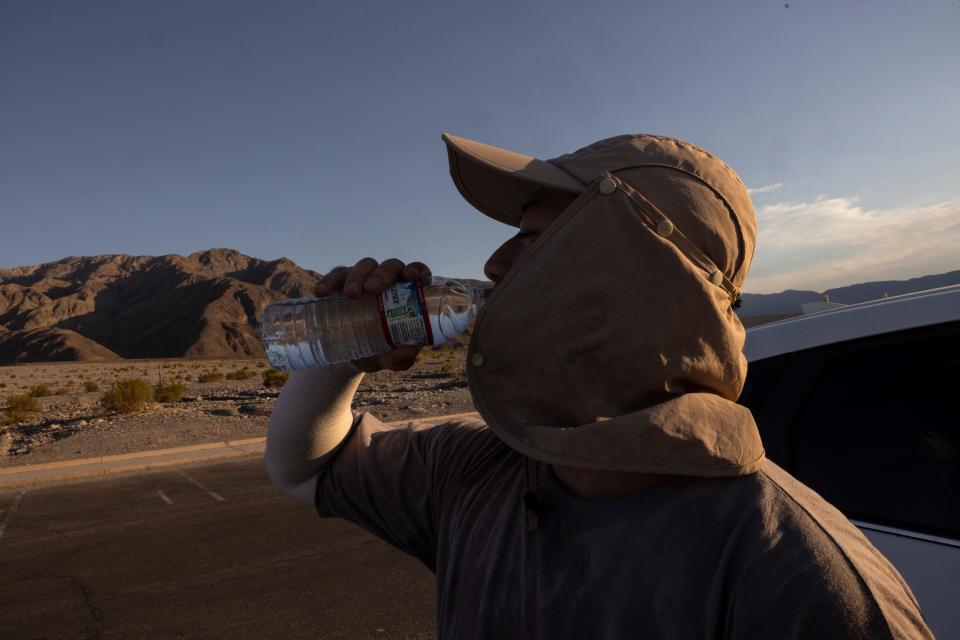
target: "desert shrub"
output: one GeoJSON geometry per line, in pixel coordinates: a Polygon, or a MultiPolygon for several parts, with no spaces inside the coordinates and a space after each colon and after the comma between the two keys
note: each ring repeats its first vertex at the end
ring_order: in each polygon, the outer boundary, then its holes
{"type": "Polygon", "coordinates": [[[50,388],[47,385],[42,384],[36,385],[30,388],[27,395],[37,398],[46,397],[52,395],[50,388]]]}
{"type": "Polygon", "coordinates": [[[5,416],[5,421],[10,424],[14,424],[25,420],[32,415],[40,412],[41,408],[35,397],[27,394],[14,396],[7,399],[7,405],[4,410],[5,416]]]}
{"type": "Polygon", "coordinates": [[[108,410],[118,413],[130,413],[144,409],[147,403],[153,401],[153,390],[148,383],[141,379],[124,379],[116,382],[100,399],[101,405],[108,410]]]}
{"type": "Polygon", "coordinates": [[[246,367],[229,373],[226,375],[226,379],[231,380],[247,380],[254,377],[256,375],[253,371],[246,367]]]}
{"type": "Polygon", "coordinates": [[[213,371],[205,371],[198,376],[198,382],[204,383],[218,381],[223,379],[223,374],[219,372],[213,371]]]}
{"type": "Polygon", "coordinates": [[[162,403],[171,403],[179,401],[185,391],[185,387],[181,384],[177,383],[169,383],[165,384],[161,382],[156,384],[153,391],[155,400],[162,403]]]}
{"type": "Polygon", "coordinates": [[[441,366],[440,371],[444,373],[451,373],[453,370],[453,366],[448,362],[441,366]]]}
{"type": "Polygon", "coordinates": [[[5,383],[0,383],[0,388],[6,388],[7,384],[5,383]]]}
{"type": "Polygon", "coordinates": [[[99,386],[96,382],[87,380],[83,382],[83,387],[86,392],[95,392],[99,390],[99,386]]]}
{"type": "Polygon", "coordinates": [[[263,372],[262,377],[264,386],[268,388],[279,388],[283,386],[289,377],[288,373],[279,371],[274,369],[270,369],[263,372]]]}
{"type": "Polygon", "coordinates": [[[263,361],[259,361],[256,365],[257,368],[263,368],[266,366],[264,362],[263,361]]]}

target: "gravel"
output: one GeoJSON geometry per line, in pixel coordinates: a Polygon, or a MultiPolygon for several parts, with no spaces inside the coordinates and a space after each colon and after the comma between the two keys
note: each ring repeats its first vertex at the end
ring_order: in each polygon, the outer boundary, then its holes
{"type": "MultiPolygon", "coordinates": [[[[263,387],[259,377],[243,381],[195,382],[197,371],[216,369],[226,372],[246,366],[262,372],[265,368],[260,361],[155,360],[112,363],[48,363],[0,367],[0,399],[23,393],[37,384],[46,384],[59,393],[40,399],[42,412],[21,423],[0,427],[0,468],[265,436],[270,413],[279,392],[263,387]],[[147,380],[175,380],[178,375],[186,388],[183,398],[176,403],[154,404],[143,411],[122,415],[106,413],[99,405],[99,397],[115,380],[138,377],[147,380]],[[95,392],[84,392],[82,381],[96,381],[101,389],[95,392]]],[[[366,375],[355,396],[353,406],[354,413],[369,412],[385,422],[475,411],[463,372],[464,349],[450,348],[422,351],[416,366],[405,372],[383,371],[366,375]]]]}

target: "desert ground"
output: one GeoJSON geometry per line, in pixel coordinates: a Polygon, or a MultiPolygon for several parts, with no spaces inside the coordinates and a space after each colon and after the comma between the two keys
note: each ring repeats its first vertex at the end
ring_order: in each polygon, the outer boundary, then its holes
{"type": "MultiPolygon", "coordinates": [[[[279,389],[266,387],[261,375],[270,368],[264,359],[167,359],[93,363],[72,362],[25,364],[0,367],[0,406],[7,407],[11,398],[34,392],[40,411],[12,419],[8,412],[0,413],[0,467],[6,467],[134,452],[266,435],[268,419],[279,389]],[[100,400],[117,381],[139,378],[152,386],[158,383],[183,385],[182,397],[174,402],[151,402],[141,411],[123,414],[104,409],[100,400]],[[225,378],[202,383],[198,381],[204,373],[221,373],[225,378]],[[227,379],[226,375],[247,369],[248,379],[227,379]]],[[[366,375],[353,401],[354,413],[368,412],[385,421],[474,411],[464,372],[465,347],[459,343],[422,349],[415,366],[403,372],[383,371],[366,375]]]]}

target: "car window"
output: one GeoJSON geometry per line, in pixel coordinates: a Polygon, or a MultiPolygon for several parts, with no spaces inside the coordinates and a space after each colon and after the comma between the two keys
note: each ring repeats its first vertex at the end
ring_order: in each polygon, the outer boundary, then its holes
{"type": "Polygon", "coordinates": [[[785,468],[789,467],[788,453],[789,449],[788,430],[810,386],[810,375],[803,362],[797,362],[790,353],[749,363],[746,380],[738,402],[750,409],[757,424],[767,457],[785,468]]]}
{"type": "Polygon", "coordinates": [[[755,419],[759,421],[761,412],[787,360],[789,354],[785,355],[754,362],[749,364],[747,376],[738,403],[743,405],[750,409],[755,419]]]}
{"type": "Polygon", "coordinates": [[[791,450],[789,469],[798,478],[852,518],[960,538],[960,378],[960,333],[931,330],[909,332],[908,340],[870,340],[827,347],[822,352],[822,365],[790,430],[791,450]]]}

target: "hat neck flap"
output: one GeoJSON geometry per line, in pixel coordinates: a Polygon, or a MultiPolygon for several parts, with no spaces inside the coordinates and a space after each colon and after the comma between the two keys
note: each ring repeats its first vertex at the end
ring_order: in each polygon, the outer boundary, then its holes
{"type": "Polygon", "coordinates": [[[620,178],[607,173],[593,183],[542,233],[490,294],[473,329],[467,362],[468,383],[476,407],[487,423],[509,446],[539,461],[581,468],[701,476],[735,476],[756,472],[765,455],[751,412],[737,403],[748,367],[742,351],[746,332],[731,306],[736,289],[719,269],[670,222],[669,210],[661,211],[620,178]]]}

